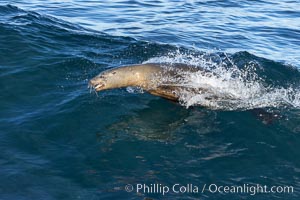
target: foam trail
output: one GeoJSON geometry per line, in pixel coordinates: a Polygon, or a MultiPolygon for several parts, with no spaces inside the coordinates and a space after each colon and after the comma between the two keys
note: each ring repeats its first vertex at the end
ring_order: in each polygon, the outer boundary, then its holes
{"type": "Polygon", "coordinates": [[[267,83],[260,75],[257,71],[257,69],[261,69],[260,65],[254,61],[250,61],[241,68],[238,67],[226,54],[218,58],[217,54],[211,54],[194,55],[177,51],[166,56],[157,57],[149,59],[146,63],[183,63],[204,69],[200,71],[192,73],[183,73],[183,79],[177,80],[179,85],[184,86],[189,89],[180,92],[180,102],[182,105],[187,107],[197,105],[208,107],[211,109],[232,110],[244,110],[257,108],[272,107],[278,108],[283,106],[288,107],[300,108],[300,91],[299,87],[291,85],[288,87],[273,86],[267,83]],[[194,88],[195,90],[191,90],[190,88],[194,88]]]}

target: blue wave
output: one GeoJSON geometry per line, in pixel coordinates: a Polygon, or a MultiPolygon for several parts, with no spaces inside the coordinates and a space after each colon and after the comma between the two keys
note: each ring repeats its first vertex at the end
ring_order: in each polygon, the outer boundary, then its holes
{"type": "MultiPolygon", "coordinates": [[[[253,82],[263,79],[264,88],[291,88],[298,92],[300,84],[300,74],[298,69],[294,66],[252,54],[247,51],[228,53],[224,51],[207,51],[183,45],[167,44],[159,42],[151,42],[133,37],[117,36],[97,31],[47,15],[21,9],[12,5],[0,5],[0,83],[1,87],[0,106],[0,162],[1,166],[0,199],[71,199],[76,198],[93,199],[140,199],[140,196],[130,196],[119,189],[129,181],[136,182],[142,181],[183,182],[193,181],[200,184],[214,180],[224,184],[236,185],[240,183],[257,183],[292,185],[299,187],[299,144],[299,108],[286,106],[275,108],[275,113],[284,116],[273,123],[266,125],[248,112],[237,109],[230,112],[205,109],[201,107],[186,108],[147,94],[129,93],[124,90],[108,91],[98,96],[90,93],[87,87],[87,81],[102,70],[122,65],[153,61],[166,62],[172,60],[190,63],[200,58],[229,69],[235,66],[247,75],[247,67],[250,63],[258,76],[253,82]]],[[[235,7],[242,6],[235,2],[211,1],[211,5],[235,7]]],[[[234,199],[236,197],[215,194],[216,196],[200,196],[204,198],[210,197],[234,199]]],[[[271,109],[267,108],[257,114],[273,118],[268,113],[271,109]]],[[[287,36],[298,33],[285,29],[281,29],[287,36]]],[[[176,200],[183,196],[170,195],[176,200]]],[[[293,197],[300,198],[297,190],[293,197]]],[[[246,198],[241,194],[237,194],[237,198],[246,198]]],[[[188,194],[187,199],[196,197],[188,194]]],[[[185,3],[186,8],[193,4],[185,3]]],[[[264,199],[270,197],[263,196],[259,199],[264,199]]],[[[255,1],[261,4],[265,1],[255,1]]],[[[291,92],[294,96],[299,94],[291,92]]]]}

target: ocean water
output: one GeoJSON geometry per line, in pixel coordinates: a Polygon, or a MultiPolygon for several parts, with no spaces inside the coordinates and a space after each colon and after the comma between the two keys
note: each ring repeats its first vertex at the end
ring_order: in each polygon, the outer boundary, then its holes
{"type": "Polygon", "coordinates": [[[0,0],[0,82],[1,86],[0,107],[0,200],[102,199],[300,199],[300,3],[290,0],[277,1],[261,0],[250,1],[212,0],[203,1],[189,0],[184,1],[170,0],[125,1],[39,0],[0,0]],[[190,73],[188,84],[193,87],[207,86],[217,95],[235,97],[220,101],[208,99],[199,94],[184,94],[178,104],[146,93],[135,88],[115,89],[96,94],[87,88],[88,80],[104,70],[124,65],[150,62],[165,63],[184,63],[205,68],[208,73],[190,73]],[[240,186],[249,189],[238,192],[215,191],[215,186],[231,187],[240,186]],[[277,192],[257,192],[252,188],[258,185],[277,188],[277,192]],[[154,191],[155,185],[159,188],[169,188],[169,192],[154,191]],[[188,185],[193,188],[198,187],[198,191],[185,191],[188,185]],[[286,186],[294,188],[289,192],[281,191],[286,186]],[[179,188],[175,184],[185,187],[177,194],[179,188]],[[140,183],[144,189],[137,190],[140,183]]]}

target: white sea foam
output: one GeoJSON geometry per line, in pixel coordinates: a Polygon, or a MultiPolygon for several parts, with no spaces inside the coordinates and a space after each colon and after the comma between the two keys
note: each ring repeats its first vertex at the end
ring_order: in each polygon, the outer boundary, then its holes
{"type": "Polygon", "coordinates": [[[300,91],[299,86],[280,87],[276,86],[268,85],[264,79],[258,75],[257,70],[259,68],[263,70],[255,61],[248,62],[244,67],[238,68],[228,56],[220,57],[218,59],[216,54],[209,54],[195,55],[187,53],[182,53],[179,51],[164,56],[152,58],[144,63],[183,63],[205,69],[198,72],[188,73],[183,74],[183,79],[178,80],[178,85],[196,89],[201,87],[206,92],[195,92],[195,90],[184,90],[180,92],[180,102],[182,105],[187,107],[197,105],[208,107],[212,109],[233,110],[241,110],[268,107],[289,107],[300,108],[300,91]]]}

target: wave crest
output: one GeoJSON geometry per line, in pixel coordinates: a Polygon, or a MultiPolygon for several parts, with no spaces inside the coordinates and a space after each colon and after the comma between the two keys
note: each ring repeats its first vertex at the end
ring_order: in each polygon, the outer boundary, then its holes
{"type": "Polygon", "coordinates": [[[257,108],[274,107],[289,107],[300,108],[300,91],[299,86],[292,83],[287,86],[283,86],[275,85],[271,82],[266,80],[273,78],[264,76],[265,68],[258,62],[252,59],[241,65],[236,64],[238,60],[234,60],[233,57],[224,53],[205,53],[197,54],[178,51],[170,53],[165,56],[152,58],[144,63],[166,63],[170,64],[177,63],[182,63],[198,67],[202,69],[197,72],[186,73],[182,74],[183,79],[176,80],[178,85],[188,89],[182,90],[179,95],[181,105],[188,107],[198,105],[208,107],[211,109],[232,110],[245,110],[257,108]]]}

